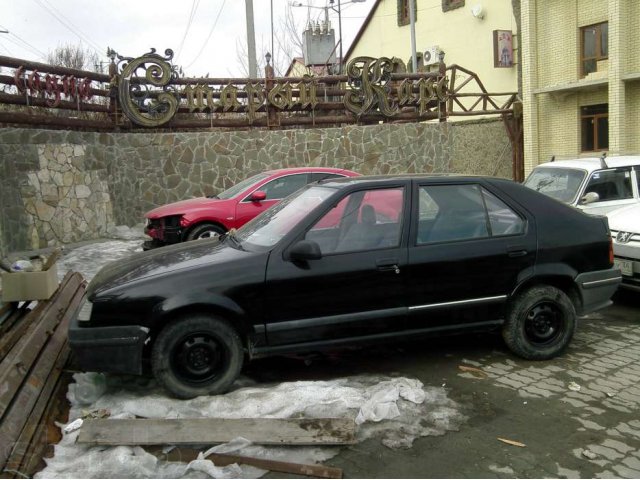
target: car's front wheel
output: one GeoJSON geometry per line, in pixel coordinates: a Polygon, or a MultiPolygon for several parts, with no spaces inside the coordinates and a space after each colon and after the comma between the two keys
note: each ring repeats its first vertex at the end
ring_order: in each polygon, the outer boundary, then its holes
{"type": "Polygon", "coordinates": [[[211,223],[204,223],[197,225],[187,234],[186,239],[189,241],[199,239],[214,238],[224,234],[225,233],[225,229],[218,225],[211,223]]]}
{"type": "Polygon", "coordinates": [[[176,397],[185,399],[203,395],[221,394],[227,391],[240,373],[244,357],[241,339],[236,331],[227,322],[220,318],[199,314],[195,314],[172,322],[161,331],[153,345],[151,362],[153,373],[158,382],[176,397]]]}
{"type": "Polygon", "coordinates": [[[576,312],[573,304],[564,292],[553,286],[543,285],[530,288],[519,294],[509,307],[506,321],[503,330],[503,337],[508,347],[516,354],[526,359],[535,360],[543,360],[552,358],[560,354],[566,349],[572,338],[576,327],[576,312]]]}

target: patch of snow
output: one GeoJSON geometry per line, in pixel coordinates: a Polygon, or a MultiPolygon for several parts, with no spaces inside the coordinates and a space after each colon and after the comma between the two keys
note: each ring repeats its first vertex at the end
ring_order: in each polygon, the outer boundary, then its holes
{"type": "MultiPolygon", "coordinates": [[[[419,380],[402,377],[372,376],[358,376],[325,381],[303,381],[274,384],[252,384],[243,377],[234,385],[235,389],[224,395],[199,397],[188,400],[171,399],[151,378],[114,376],[106,376],[106,391],[90,405],[80,404],[75,395],[79,388],[96,381],[92,374],[75,374],[67,396],[71,403],[70,422],[93,410],[108,409],[112,418],[200,418],[317,418],[321,417],[358,418],[357,441],[378,437],[388,448],[410,448],[415,439],[422,436],[441,435],[456,429],[465,418],[456,403],[447,397],[446,391],[440,387],[425,387],[419,380]]],[[[160,460],[139,447],[91,447],[74,443],[79,431],[65,434],[55,449],[54,457],[47,460],[47,466],[37,477],[61,478],[72,477],[192,478],[203,474],[217,478],[259,478],[266,471],[247,466],[219,468],[204,455],[190,464],[160,460]]],[[[231,451],[241,455],[310,464],[326,461],[340,452],[340,447],[266,447],[248,444],[244,439],[237,439],[227,444],[215,447],[206,453],[231,451]]]]}
{"type": "Polygon", "coordinates": [[[59,279],[63,278],[67,271],[76,271],[81,273],[87,281],[90,281],[101,268],[106,264],[137,252],[142,251],[141,240],[131,240],[127,241],[119,240],[113,240],[114,241],[99,242],[63,250],[62,258],[58,260],[57,265],[59,279]]]}
{"type": "Polygon", "coordinates": [[[113,239],[126,240],[139,240],[147,238],[144,233],[143,224],[139,224],[133,227],[129,227],[125,225],[115,226],[110,227],[107,231],[108,236],[113,239]]]}

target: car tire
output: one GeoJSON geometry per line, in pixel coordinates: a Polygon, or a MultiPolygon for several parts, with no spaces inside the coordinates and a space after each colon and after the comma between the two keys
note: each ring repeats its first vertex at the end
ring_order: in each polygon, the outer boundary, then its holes
{"type": "Polygon", "coordinates": [[[212,395],[224,393],[229,389],[240,373],[244,358],[242,342],[237,332],[222,318],[198,314],[171,322],[159,334],[153,345],[151,363],[153,375],[159,383],[177,398],[186,399],[202,395],[212,395]]]}
{"type": "Polygon", "coordinates": [[[577,321],[574,305],[565,293],[555,287],[543,285],[530,288],[518,295],[508,309],[507,317],[503,330],[503,337],[508,347],[516,354],[526,359],[533,360],[544,360],[552,358],[560,354],[566,349],[572,338],[575,331],[577,321]]]}
{"type": "Polygon", "coordinates": [[[188,241],[199,239],[211,238],[222,235],[227,232],[224,228],[218,225],[211,223],[204,223],[197,225],[190,230],[185,239],[188,241]]]}

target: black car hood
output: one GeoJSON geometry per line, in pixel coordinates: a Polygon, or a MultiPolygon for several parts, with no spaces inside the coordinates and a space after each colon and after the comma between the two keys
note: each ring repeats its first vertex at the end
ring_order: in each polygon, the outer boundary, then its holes
{"type": "Polygon", "coordinates": [[[194,241],[168,246],[145,252],[136,253],[126,258],[109,263],[102,268],[91,281],[87,289],[87,294],[91,300],[96,294],[136,281],[158,275],[164,275],[181,270],[234,261],[241,257],[245,257],[251,253],[230,247],[226,242],[215,239],[194,241]]]}

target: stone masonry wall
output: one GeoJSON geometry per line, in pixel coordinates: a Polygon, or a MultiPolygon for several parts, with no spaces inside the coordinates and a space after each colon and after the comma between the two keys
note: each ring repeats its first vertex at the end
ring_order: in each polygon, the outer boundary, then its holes
{"type": "Polygon", "coordinates": [[[113,226],[122,224],[131,226],[141,222],[146,211],[162,204],[196,196],[214,194],[259,171],[290,166],[337,166],[367,174],[451,172],[511,177],[511,147],[501,120],[462,123],[432,123],[343,127],[339,128],[274,131],[155,133],[98,133],[19,129],[0,129],[0,255],[19,250],[32,249],[104,237],[113,226]]]}

